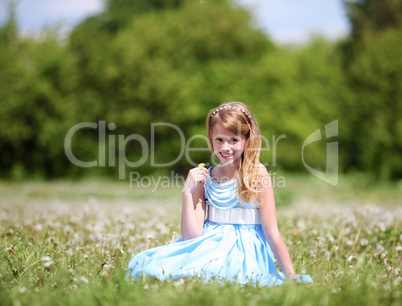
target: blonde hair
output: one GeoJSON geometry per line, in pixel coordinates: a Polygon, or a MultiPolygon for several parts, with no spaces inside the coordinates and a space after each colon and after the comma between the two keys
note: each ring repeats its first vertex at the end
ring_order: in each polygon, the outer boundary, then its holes
{"type": "Polygon", "coordinates": [[[207,118],[208,138],[208,143],[211,153],[217,158],[214,152],[212,137],[212,132],[215,125],[219,122],[226,129],[235,134],[245,135],[247,140],[244,151],[239,160],[238,168],[236,171],[236,177],[238,185],[238,197],[241,202],[246,202],[250,204],[256,204],[261,203],[260,180],[259,165],[261,142],[260,131],[256,120],[247,106],[240,102],[225,102],[217,108],[210,111],[207,118]]]}

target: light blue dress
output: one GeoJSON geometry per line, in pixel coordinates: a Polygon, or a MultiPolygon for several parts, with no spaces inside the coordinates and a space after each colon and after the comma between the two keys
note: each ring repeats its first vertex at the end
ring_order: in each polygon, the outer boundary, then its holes
{"type": "MultiPolygon", "coordinates": [[[[271,249],[264,235],[262,225],[219,224],[206,220],[204,224],[202,236],[185,241],[181,237],[177,242],[147,250],[137,254],[132,258],[128,266],[129,274],[135,279],[145,274],[163,280],[178,279],[182,277],[192,277],[196,276],[206,280],[214,278],[232,281],[242,284],[251,283],[266,286],[280,285],[284,283],[285,278],[284,274],[277,270],[271,249]]],[[[209,175],[205,183],[205,196],[207,205],[212,205],[220,209],[228,209],[238,207],[253,209],[257,209],[254,205],[246,204],[241,204],[236,197],[237,191],[237,181],[233,180],[219,184],[213,181],[209,175]]],[[[306,283],[313,282],[309,275],[297,275],[299,280],[306,283]]]]}

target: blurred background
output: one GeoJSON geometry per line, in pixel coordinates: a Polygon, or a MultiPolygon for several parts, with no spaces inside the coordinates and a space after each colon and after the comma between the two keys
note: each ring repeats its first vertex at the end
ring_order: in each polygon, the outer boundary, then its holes
{"type": "MultiPolygon", "coordinates": [[[[308,173],[302,162],[302,143],[312,133],[320,128],[324,139],[309,146],[305,151],[305,161],[313,168],[326,171],[326,142],[339,141],[339,171],[346,174],[357,173],[374,182],[400,181],[402,174],[402,56],[402,0],[323,1],[301,1],[203,0],[166,0],[6,1],[2,0],[0,12],[0,178],[12,180],[102,177],[117,179],[119,135],[139,134],[150,144],[154,135],[155,162],[162,163],[174,160],[182,149],[179,134],[167,127],[158,127],[151,136],[151,122],[169,122],[179,127],[187,140],[194,135],[206,135],[205,121],[209,110],[226,101],[241,101],[248,105],[257,118],[263,136],[271,142],[271,150],[263,152],[261,161],[288,172],[308,173]],[[106,161],[104,166],[85,168],[73,165],[66,157],[64,143],[68,131],[77,123],[101,121],[115,124],[115,129],[106,129],[105,146],[99,144],[98,129],[81,129],[74,134],[72,148],[74,155],[82,161],[98,161],[101,154],[106,161]],[[339,137],[326,141],[323,126],[335,120],[339,122],[339,137]],[[286,135],[277,145],[274,161],[271,138],[286,135]]],[[[186,173],[191,166],[185,156],[171,167],[153,168],[149,157],[139,169],[127,167],[126,171],[136,171],[142,174],[186,173]]],[[[137,142],[129,142],[124,150],[129,161],[139,161],[143,151],[137,142]]],[[[210,161],[208,152],[193,152],[189,155],[194,162],[210,161]]],[[[203,139],[196,139],[190,147],[208,147],[203,139]]]]}

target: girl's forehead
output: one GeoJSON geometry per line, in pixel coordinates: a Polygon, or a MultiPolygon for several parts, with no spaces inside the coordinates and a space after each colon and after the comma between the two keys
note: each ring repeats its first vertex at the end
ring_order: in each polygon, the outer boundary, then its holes
{"type": "Polygon", "coordinates": [[[222,124],[218,123],[216,123],[213,128],[212,133],[215,136],[219,135],[222,136],[227,136],[231,137],[236,136],[241,136],[241,134],[240,132],[236,134],[237,133],[233,133],[229,130],[224,127],[223,126],[222,124]]]}

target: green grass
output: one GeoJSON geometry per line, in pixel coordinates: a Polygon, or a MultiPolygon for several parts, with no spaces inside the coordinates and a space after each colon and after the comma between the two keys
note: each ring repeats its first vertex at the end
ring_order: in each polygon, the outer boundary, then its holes
{"type": "Polygon", "coordinates": [[[149,277],[135,281],[125,277],[127,265],[132,255],[145,249],[169,243],[180,238],[180,188],[166,188],[151,192],[152,188],[131,188],[127,182],[88,181],[76,182],[61,181],[49,182],[0,182],[0,305],[56,305],[60,304],[93,305],[113,304],[132,305],[254,305],[258,304],[291,305],[402,305],[401,284],[402,233],[401,226],[400,184],[384,184],[373,186],[353,177],[342,177],[338,187],[331,187],[310,177],[292,175],[286,177],[286,188],[276,188],[275,193],[278,206],[278,221],[281,234],[287,246],[297,273],[310,275],[314,280],[313,284],[299,284],[293,283],[271,288],[248,285],[205,283],[199,278],[162,282],[149,277]],[[49,261],[41,260],[48,255],[49,261]]]}

